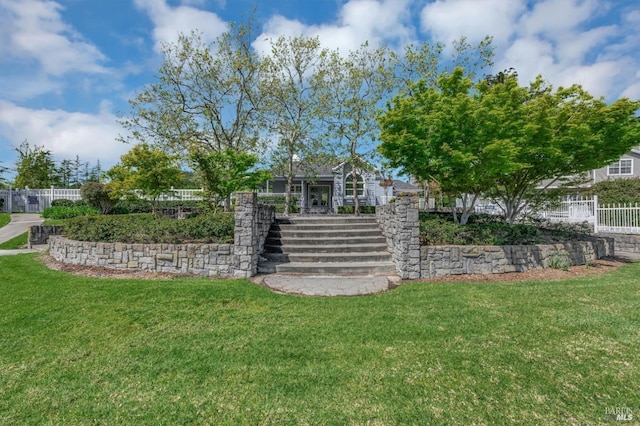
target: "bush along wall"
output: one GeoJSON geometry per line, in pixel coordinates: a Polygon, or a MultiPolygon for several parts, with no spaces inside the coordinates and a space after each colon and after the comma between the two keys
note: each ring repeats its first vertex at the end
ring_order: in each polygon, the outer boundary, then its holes
{"type": "Polygon", "coordinates": [[[404,279],[441,277],[441,276],[461,274],[485,274],[515,272],[520,272],[530,269],[586,264],[590,261],[614,255],[614,243],[612,238],[599,238],[565,230],[564,241],[550,244],[531,244],[545,239],[544,231],[528,226],[505,227],[501,224],[489,224],[478,228],[491,230],[491,236],[484,232],[469,232],[473,227],[468,228],[444,224],[442,218],[424,221],[419,220],[417,196],[410,194],[398,194],[395,203],[377,207],[376,216],[385,237],[400,277],[404,279]],[[482,238],[492,244],[503,241],[518,242],[510,245],[444,245],[442,241],[452,241],[466,244],[482,238]]]}
{"type": "Polygon", "coordinates": [[[89,266],[104,266],[108,268],[232,277],[250,277],[256,274],[258,258],[270,226],[275,220],[275,210],[273,206],[259,205],[255,193],[238,193],[235,214],[202,215],[195,218],[180,220],[146,214],[137,215],[80,217],[68,220],[65,229],[65,236],[50,236],[49,241],[50,254],[57,260],[65,263],[89,266]]]}

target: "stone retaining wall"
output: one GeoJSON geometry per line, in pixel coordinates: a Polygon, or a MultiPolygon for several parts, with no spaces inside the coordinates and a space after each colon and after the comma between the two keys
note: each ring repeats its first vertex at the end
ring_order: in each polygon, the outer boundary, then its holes
{"type": "Polygon", "coordinates": [[[233,244],[131,244],[75,241],[59,236],[52,236],[49,241],[50,255],[57,260],[69,264],[88,266],[103,266],[108,268],[189,274],[212,276],[233,276],[235,263],[234,248],[233,244]]]}
{"type": "Polygon", "coordinates": [[[376,218],[387,240],[387,244],[399,276],[403,279],[415,279],[420,277],[420,256],[418,195],[411,193],[401,193],[396,196],[395,202],[385,205],[376,207],[376,218]]]}
{"type": "MultiPolygon", "coordinates": [[[[419,246],[419,223],[418,200],[416,194],[402,193],[396,196],[394,203],[377,207],[376,216],[385,237],[399,276],[404,279],[428,278],[459,274],[487,274],[513,272],[520,272],[530,269],[578,265],[607,256],[613,256],[615,249],[619,249],[619,241],[627,241],[631,239],[611,235],[613,238],[593,238],[589,241],[573,242],[551,245],[495,246],[419,246]]],[[[633,242],[635,248],[640,252],[640,236],[634,236],[633,242]]]]}
{"type": "Polygon", "coordinates": [[[420,278],[430,278],[461,274],[488,274],[512,272],[521,272],[531,269],[555,267],[560,268],[572,265],[581,265],[606,256],[613,256],[614,248],[612,239],[599,238],[591,241],[569,242],[561,244],[547,245],[495,246],[421,246],[420,278]]]}
{"type": "Polygon", "coordinates": [[[49,236],[50,255],[57,260],[65,263],[88,266],[102,266],[111,268],[228,277],[251,277],[257,273],[258,254],[262,251],[269,228],[275,220],[275,207],[257,204],[257,196],[254,192],[237,193],[234,236],[234,244],[133,244],[73,241],[61,236],[49,236]]]}
{"type": "Polygon", "coordinates": [[[617,251],[623,251],[627,252],[640,253],[640,235],[630,234],[599,233],[597,236],[613,239],[616,252],[617,251]]]}
{"type": "Polygon", "coordinates": [[[30,226],[28,235],[28,241],[29,247],[36,245],[43,245],[48,243],[50,236],[56,235],[60,235],[62,232],[62,226],[52,225],[45,226],[43,225],[37,225],[35,226],[30,226]]]}

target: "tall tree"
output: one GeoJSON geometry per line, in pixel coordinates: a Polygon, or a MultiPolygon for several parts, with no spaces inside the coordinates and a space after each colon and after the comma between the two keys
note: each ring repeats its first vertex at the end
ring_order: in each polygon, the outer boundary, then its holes
{"type": "Polygon", "coordinates": [[[321,59],[328,53],[320,47],[319,38],[289,37],[282,36],[272,43],[271,54],[264,59],[264,71],[263,90],[266,95],[266,103],[262,113],[270,132],[278,141],[276,151],[272,156],[273,170],[286,178],[285,210],[284,215],[289,215],[293,180],[299,172],[308,175],[314,173],[310,167],[323,149],[319,124],[326,111],[322,109],[319,97],[321,90],[319,86],[324,80],[317,74],[324,72],[319,66],[321,59]]]}
{"type": "Polygon", "coordinates": [[[88,177],[87,181],[92,182],[100,182],[102,174],[102,168],[99,158],[96,162],[95,166],[92,167],[89,173],[89,177],[88,177]]]}
{"type": "Polygon", "coordinates": [[[508,160],[512,167],[496,177],[494,184],[487,194],[504,207],[506,219],[513,221],[529,205],[538,203],[546,198],[546,188],[563,178],[579,175],[587,171],[602,167],[618,159],[637,145],[640,138],[640,123],[636,115],[640,107],[640,102],[623,98],[608,104],[601,98],[595,98],[578,85],[555,89],[539,77],[527,87],[519,87],[516,74],[507,72],[493,79],[487,79],[476,86],[482,100],[478,113],[482,118],[484,128],[497,140],[504,141],[504,145],[509,147],[508,160]]]}
{"type": "Polygon", "coordinates": [[[106,172],[106,176],[111,180],[107,188],[112,198],[117,199],[123,196],[148,199],[155,211],[158,198],[162,195],[170,192],[173,186],[178,184],[183,179],[177,156],[168,154],[161,150],[145,144],[138,144],[127,153],[121,156],[121,161],[106,172]]]}
{"type": "Polygon", "coordinates": [[[73,173],[72,168],[72,164],[71,160],[65,159],[60,161],[60,165],[57,167],[56,171],[58,178],[58,180],[63,187],[67,188],[71,188],[71,181],[73,173]]]}
{"type": "Polygon", "coordinates": [[[8,168],[1,165],[0,166],[0,188],[2,188],[6,187],[7,183],[7,181],[4,175],[8,170],[8,168]]]}
{"type": "Polygon", "coordinates": [[[640,138],[640,123],[635,117],[640,103],[622,99],[608,105],[601,99],[594,98],[577,85],[555,91],[539,77],[528,87],[519,87],[516,72],[506,72],[474,84],[460,67],[451,74],[442,75],[434,88],[422,82],[413,87],[411,95],[396,97],[388,110],[379,118],[382,129],[380,151],[396,166],[411,174],[439,182],[445,191],[451,191],[457,195],[469,194],[473,197],[484,194],[495,199],[504,207],[506,219],[513,222],[520,212],[545,194],[540,188],[545,180],[548,185],[565,176],[574,175],[606,165],[631,149],[640,138]]]}
{"type": "Polygon", "coordinates": [[[20,188],[26,187],[35,188],[47,188],[53,185],[58,185],[59,183],[56,171],[55,162],[53,161],[51,152],[42,146],[35,146],[31,147],[25,139],[15,150],[18,154],[18,159],[16,163],[16,174],[14,186],[20,188]]]}
{"type": "MultiPolygon", "coordinates": [[[[257,155],[235,151],[231,149],[224,149],[223,151],[203,152],[193,154],[191,161],[197,169],[204,187],[206,198],[210,200],[211,209],[217,209],[222,201],[227,199],[235,192],[242,190],[255,190],[272,176],[269,172],[256,168],[258,161],[257,155]]],[[[230,209],[225,204],[225,210],[230,209]]]]}
{"type": "Polygon", "coordinates": [[[152,84],[130,101],[132,115],[119,121],[125,128],[131,131],[131,136],[122,139],[158,145],[187,159],[196,153],[221,152],[228,149],[238,152],[255,152],[260,142],[259,133],[260,124],[257,110],[262,101],[259,83],[260,79],[260,59],[251,46],[252,22],[242,25],[230,25],[229,30],[209,45],[205,44],[197,32],[187,36],[181,35],[177,43],[163,45],[164,62],[159,70],[158,82],[152,84]]]}
{"type": "Polygon", "coordinates": [[[464,69],[457,67],[452,74],[443,74],[433,86],[427,81],[421,81],[411,89],[412,95],[396,97],[390,109],[379,117],[382,143],[379,147],[380,152],[390,160],[392,166],[399,167],[406,173],[426,181],[435,181],[452,199],[459,198],[463,201],[462,217],[458,218],[454,208],[453,212],[455,220],[464,225],[473,209],[476,198],[493,184],[494,174],[509,170],[511,163],[506,162],[504,158],[509,149],[502,142],[481,129],[484,124],[477,114],[479,99],[474,90],[474,84],[464,73],[464,69]]]}
{"type": "Polygon", "coordinates": [[[326,105],[328,113],[325,117],[328,139],[334,141],[334,147],[337,155],[347,159],[351,167],[350,183],[346,183],[347,187],[351,188],[355,206],[355,214],[359,215],[359,190],[362,173],[369,163],[365,160],[374,152],[373,144],[379,129],[376,120],[376,113],[381,104],[394,89],[394,62],[388,49],[384,47],[372,49],[365,43],[358,50],[352,51],[345,59],[336,51],[330,54],[323,65],[325,70],[319,77],[323,79],[324,84],[318,86],[323,88],[322,104],[326,105]]]}
{"type": "Polygon", "coordinates": [[[408,44],[400,55],[396,56],[395,77],[397,80],[399,94],[410,94],[411,89],[416,82],[421,81],[423,85],[435,86],[439,77],[444,73],[450,73],[457,67],[461,67],[469,78],[475,81],[493,65],[494,50],[492,37],[488,36],[475,45],[471,45],[464,36],[453,42],[451,48],[447,49],[444,43],[434,43],[426,41],[419,44],[408,44]]]}

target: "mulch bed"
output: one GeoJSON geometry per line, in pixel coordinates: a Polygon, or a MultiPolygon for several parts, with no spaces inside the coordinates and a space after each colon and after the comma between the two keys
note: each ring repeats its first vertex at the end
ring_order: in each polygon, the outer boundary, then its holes
{"type": "MultiPolygon", "coordinates": [[[[522,272],[516,272],[500,274],[476,274],[454,275],[436,278],[415,280],[422,282],[441,282],[454,283],[477,282],[517,282],[551,280],[560,280],[585,277],[606,273],[631,262],[623,258],[606,258],[593,261],[587,266],[583,265],[570,267],[567,271],[549,268],[545,269],[535,269],[522,272]]],[[[90,266],[72,265],[59,262],[48,255],[42,255],[40,258],[43,264],[50,269],[83,276],[98,278],[165,280],[188,277],[195,277],[190,275],[114,269],[96,266],[90,266]]]]}

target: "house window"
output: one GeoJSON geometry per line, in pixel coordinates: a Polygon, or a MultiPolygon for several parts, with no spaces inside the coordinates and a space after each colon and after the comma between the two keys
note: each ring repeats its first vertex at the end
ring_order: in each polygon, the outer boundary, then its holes
{"type": "MultiPolygon", "coordinates": [[[[345,182],[345,197],[353,197],[353,173],[349,173],[346,177],[345,182]]],[[[357,184],[356,188],[357,190],[357,195],[360,197],[364,196],[364,190],[365,184],[363,176],[359,174],[356,174],[357,184]]]]}
{"type": "Polygon", "coordinates": [[[632,175],[633,171],[633,159],[622,159],[608,166],[607,175],[632,175]]]}

